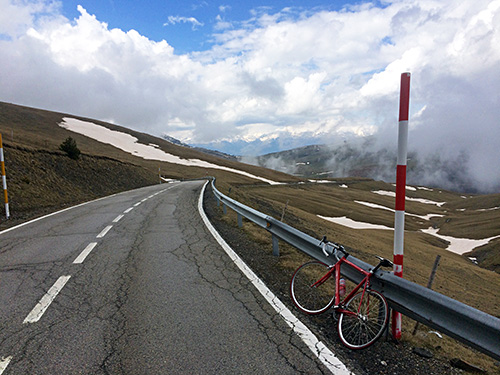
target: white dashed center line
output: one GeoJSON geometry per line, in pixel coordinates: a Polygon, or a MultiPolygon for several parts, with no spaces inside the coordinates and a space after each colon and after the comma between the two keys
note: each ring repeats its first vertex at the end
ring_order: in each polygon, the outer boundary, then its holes
{"type": "Polygon", "coordinates": [[[10,355],[9,357],[3,358],[0,359],[0,374],[2,374],[7,367],[10,362],[12,359],[12,357],[10,355]]]}
{"type": "Polygon", "coordinates": [[[101,238],[105,236],[113,226],[111,225],[110,225],[106,227],[95,237],[97,238],[101,238]]]}
{"type": "Polygon", "coordinates": [[[120,215],[118,216],[111,222],[116,223],[124,217],[124,215],[120,215]]]}
{"type": "MultiPolygon", "coordinates": [[[[30,323],[34,323],[38,322],[53,301],[69,280],[71,278],[70,274],[65,276],[61,276],[40,300],[24,320],[22,324],[30,323]]],[[[124,216],[142,203],[173,187],[173,186],[156,193],[155,193],[135,204],[116,217],[112,222],[115,223],[119,222],[124,216]]],[[[74,264],[81,264],[97,245],[97,242],[90,242],[87,246],[72,263],[74,264]]],[[[13,358],[11,355],[7,357],[0,357],[0,375],[2,375],[13,358]]],[[[109,225],[102,230],[95,238],[102,238],[111,230],[113,226],[109,225]]],[[[56,214],[56,213],[48,215],[49,216],[56,214]]]]}
{"type": "Polygon", "coordinates": [[[22,323],[34,323],[39,320],[50,305],[57,295],[60,292],[71,276],[61,276],[48,291],[28,315],[22,323]]]}
{"type": "MultiPolygon", "coordinates": [[[[65,276],[61,276],[40,300],[24,320],[22,324],[38,322],[59,293],[72,276],[67,275],[65,276]]],[[[124,216],[142,203],[171,188],[171,187],[155,193],[135,204],[116,217],[112,222],[115,223],[119,222],[124,216]]],[[[87,246],[78,256],[73,262],[75,264],[81,264],[97,245],[97,242],[90,242],[87,246]]],[[[13,358],[12,356],[0,357],[0,375],[3,373],[13,358]]],[[[113,226],[109,225],[102,230],[95,238],[102,238],[111,230],[113,226]]]]}
{"type": "Polygon", "coordinates": [[[97,244],[97,242],[93,242],[88,245],[74,261],[73,263],[76,264],[81,264],[94,248],[97,244]]]}

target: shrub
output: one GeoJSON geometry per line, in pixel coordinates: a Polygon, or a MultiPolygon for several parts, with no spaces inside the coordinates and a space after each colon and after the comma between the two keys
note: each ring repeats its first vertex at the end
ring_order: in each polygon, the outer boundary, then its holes
{"type": "Polygon", "coordinates": [[[71,159],[78,160],[80,155],[80,151],[77,146],[76,142],[72,137],[68,137],[59,147],[59,149],[67,154],[71,159]]]}

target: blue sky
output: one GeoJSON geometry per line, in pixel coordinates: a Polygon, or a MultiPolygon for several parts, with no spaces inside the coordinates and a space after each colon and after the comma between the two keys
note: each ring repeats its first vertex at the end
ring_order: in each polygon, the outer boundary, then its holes
{"type": "Polygon", "coordinates": [[[333,10],[340,10],[347,4],[361,3],[356,1],[294,0],[290,1],[274,0],[213,1],[209,0],[192,1],[158,0],[144,2],[129,0],[63,0],[63,14],[69,19],[78,18],[77,6],[81,5],[91,14],[95,15],[100,20],[107,22],[110,28],[119,28],[125,31],[133,29],[152,40],[157,41],[166,40],[179,54],[209,49],[212,45],[212,34],[219,31],[216,26],[222,22],[226,22],[236,26],[255,17],[260,12],[275,14],[289,7],[296,14],[306,11],[333,10]]]}
{"type": "Polygon", "coordinates": [[[456,163],[486,190],[500,185],[500,104],[500,0],[388,0],[356,3],[309,1],[211,1],[191,2],[169,1],[118,1],[0,0],[0,100],[107,121],[158,136],[167,134],[189,144],[197,144],[242,154],[257,154],[313,143],[343,144],[348,139],[353,145],[371,137],[373,151],[394,148],[397,143],[398,98],[400,77],[403,72],[411,71],[409,149],[430,156],[437,154],[451,164],[456,163]]]}

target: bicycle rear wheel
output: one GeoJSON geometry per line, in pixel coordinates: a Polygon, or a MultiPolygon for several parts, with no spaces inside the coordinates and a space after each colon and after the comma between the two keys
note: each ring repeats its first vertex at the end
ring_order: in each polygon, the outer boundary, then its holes
{"type": "Polygon", "coordinates": [[[333,273],[328,274],[329,268],[326,264],[318,261],[312,261],[304,264],[296,270],[291,280],[290,287],[290,294],[295,305],[303,312],[309,314],[319,314],[329,309],[334,302],[335,296],[335,278],[333,273]]]}
{"type": "Polygon", "coordinates": [[[364,295],[362,291],[353,296],[347,303],[343,309],[349,311],[341,313],[338,320],[338,331],[340,339],[344,345],[351,349],[363,349],[373,344],[382,334],[388,322],[388,305],[383,295],[376,291],[372,290],[367,290],[364,295]]]}

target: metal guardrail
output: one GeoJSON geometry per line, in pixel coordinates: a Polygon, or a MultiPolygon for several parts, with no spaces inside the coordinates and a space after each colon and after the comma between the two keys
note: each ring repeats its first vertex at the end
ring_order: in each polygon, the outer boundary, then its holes
{"type": "MultiPolygon", "coordinates": [[[[420,285],[395,276],[392,272],[380,270],[374,276],[371,283],[372,288],[383,293],[392,308],[413,319],[445,334],[500,361],[500,319],[485,313],[420,285]]],[[[319,245],[320,241],[284,223],[247,206],[219,192],[215,187],[215,179],[212,179],[212,188],[215,196],[219,202],[235,211],[238,215],[238,222],[240,226],[244,217],[270,232],[273,237],[273,253],[278,254],[277,248],[278,238],[293,246],[312,257],[327,264],[332,264],[335,260],[325,256],[319,245]]],[[[362,276],[350,267],[343,267],[341,273],[355,283],[361,282],[362,276]]],[[[374,267],[352,256],[348,259],[367,271],[374,267]]]]}

